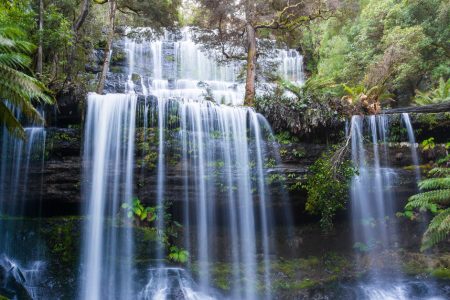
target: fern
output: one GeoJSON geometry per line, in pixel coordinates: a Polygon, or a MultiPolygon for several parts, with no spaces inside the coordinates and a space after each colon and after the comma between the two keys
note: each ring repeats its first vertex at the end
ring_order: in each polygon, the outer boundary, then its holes
{"type": "Polygon", "coordinates": [[[450,176],[450,168],[436,167],[429,171],[428,175],[435,177],[441,177],[450,176]]]}
{"type": "Polygon", "coordinates": [[[407,203],[406,208],[419,208],[428,206],[430,204],[449,204],[450,200],[450,189],[445,189],[441,190],[435,190],[421,193],[414,195],[409,198],[409,202],[407,203]]]}
{"type": "Polygon", "coordinates": [[[449,236],[450,230],[450,208],[447,208],[434,217],[429,224],[428,228],[424,234],[422,241],[421,251],[428,249],[442,241],[443,241],[449,236]]]}
{"type": "Polygon", "coordinates": [[[442,78],[440,78],[438,86],[435,90],[425,92],[417,91],[416,90],[416,95],[414,99],[414,102],[419,105],[426,105],[440,103],[446,101],[450,101],[450,78],[446,81],[442,78]]]}
{"type": "MultiPolygon", "coordinates": [[[[423,192],[410,197],[405,207],[406,211],[405,216],[408,211],[410,215],[413,209],[418,209],[421,211],[430,211],[434,214],[436,214],[429,224],[427,229],[422,238],[421,252],[432,247],[440,242],[445,240],[450,234],[450,168],[444,167],[436,167],[429,171],[428,175],[432,177],[421,181],[418,185],[423,192]]],[[[446,166],[449,156],[440,163],[444,166],[446,166]]]]}
{"type": "Polygon", "coordinates": [[[431,178],[424,180],[419,183],[419,188],[422,190],[427,190],[446,189],[450,189],[450,177],[446,177],[442,178],[431,178]]]}
{"type": "Polygon", "coordinates": [[[11,134],[24,138],[24,131],[19,121],[10,110],[11,106],[20,110],[28,119],[34,123],[42,123],[43,119],[33,105],[32,101],[36,101],[51,104],[54,100],[49,91],[40,81],[30,75],[31,55],[35,49],[35,46],[25,40],[26,36],[24,32],[15,27],[0,27],[0,74],[1,78],[0,83],[0,124],[5,124],[11,134]]]}

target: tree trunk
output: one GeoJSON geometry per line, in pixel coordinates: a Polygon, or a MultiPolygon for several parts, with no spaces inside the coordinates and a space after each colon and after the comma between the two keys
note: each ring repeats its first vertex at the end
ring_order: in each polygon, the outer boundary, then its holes
{"type": "Polygon", "coordinates": [[[82,10],[77,20],[74,24],[72,30],[73,28],[74,33],[76,33],[83,24],[88,15],[90,6],[90,0],[84,0],[82,10]]]}
{"type": "Polygon", "coordinates": [[[36,71],[39,77],[42,76],[43,68],[43,41],[42,34],[43,36],[44,10],[44,0],[39,0],[39,40],[37,54],[37,60],[36,71]]]}
{"type": "Polygon", "coordinates": [[[256,36],[254,27],[248,22],[246,26],[247,36],[247,59],[246,74],[246,78],[245,95],[244,104],[248,106],[253,106],[255,95],[255,90],[256,68],[256,36]]]}
{"type": "Polygon", "coordinates": [[[70,48],[70,54],[69,52],[68,62],[65,68],[66,78],[66,82],[68,81],[72,81],[72,69],[74,62],[75,58],[76,44],[77,46],[79,36],[78,35],[78,31],[81,27],[86,19],[88,15],[90,7],[90,0],[84,0],[81,13],[75,22],[72,27],[72,31],[74,36],[73,40],[73,44],[70,48]]]}
{"type": "Polygon", "coordinates": [[[67,77],[66,80],[70,82],[72,79],[72,68],[74,63],[75,57],[76,46],[78,42],[78,31],[81,27],[86,19],[88,15],[90,7],[90,0],[84,0],[81,13],[75,22],[72,27],[73,36],[73,44],[70,49],[70,53],[68,58],[68,62],[65,68],[65,72],[67,77]]]}
{"type": "Polygon", "coordinates": [[[109,2],[110,6],[109,17],[109,25],[107,43],[106,47],[104,51],[104,60],[103,67],[99,82],[98,81],[97,92],[98,94],[102,94],[103,92],[104,87],[107,73],[109,69],[110,61],[111,57],[110,52],[112,48],[112,44],[114,36],[114,28],[116,8],[117,8],[116,0],[110,0],[109,2]]]}

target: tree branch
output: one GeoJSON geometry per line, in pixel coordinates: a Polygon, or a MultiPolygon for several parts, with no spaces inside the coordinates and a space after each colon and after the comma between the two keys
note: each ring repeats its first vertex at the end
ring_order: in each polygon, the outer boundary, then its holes
{"type": "Polygon", "coordinates": [[[291,10],[299,7],[304,2],[301,1],[292,5],[288,5],[281,10],[277,15],[277,17],[273,19],[269,22],[258,24],[254,26],[255,30],[262,29],[282,30],[287,29],[294,29],[297,27],[314,20],[320,18],[325,20],[329,18],[327,15],[331,11],[327,10],[322,10],[319,8],[315,14],[306,15],[302,15],[297,17],[295,13],[287,13],[291,10]]]}
{"type": "Polygon", "coordinates": [[[82,25],[87,17],[89,12],[90,2],[90,0],[84,0],[83,5],[82,11],[73,26],[73,31],[76,33],[82,25]]]}
{"type": "MultiPolygon", "coordinates": [[[[223,41],[222,22],[223,19],[222,16],[219,19],[218,29],[219,35],[219,39],[221,46],[221,52],[223,56],[227,59],[244,60],[248,59],[247,58],[247,56],[241,55],[232,55],[227,53],[225,49],[225,44],[223,41]]],[[[245,32],[245,28],[242,34],[242,36],[245,32]]]]}

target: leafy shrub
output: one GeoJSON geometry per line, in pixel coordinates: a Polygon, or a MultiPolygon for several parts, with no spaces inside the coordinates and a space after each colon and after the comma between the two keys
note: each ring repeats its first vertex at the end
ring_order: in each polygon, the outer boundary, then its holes
{"type": "Polygon", "coordinates": [[[315,129],[321,127],[333,126],[338,120],[340,115],[339,113],[342,103],[339,99],[323,90],[316,94],[316,87],[307,86],[308,81],[304,87],[296,86],[291,83],[284,83],[280,85],[274,90],[268,91],[264,94],[256,98],[255,105],[257,111],[261,113],[268,119],[275,131],[282,131],[287,130],[294,134],[305,134],[310,133],[315,129]]]}
{"type": "Polygon", "coordinates": [[[169,259],[175,262],[185,263],[188,261],[189,257],[189,252],[183,249],[181,249],[176,246],[171,246],[170,248],[170,252],[168,256],[169,259]]]}
{"type": "Polygon", "coordinates": [[[320,215],[320,225],[324,231],[329,231],[333,226],[333,219],[337,211],[345,209],[349,193],[350,180],[355,173],[355,170],[350,160],[345,160],[337,162],[333,161],[333,157],[334,151],[328,151],[321,156],[309,169],[310,173],[307,177],[305,187],[308,193],[308,195],[305,209],[310,213],[316,215],[320,215]]]}

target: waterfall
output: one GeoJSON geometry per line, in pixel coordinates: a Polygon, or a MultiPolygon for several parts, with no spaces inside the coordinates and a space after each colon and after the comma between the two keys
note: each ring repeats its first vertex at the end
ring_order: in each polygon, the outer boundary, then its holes
{"type": "Polygon", "coordinates": [[[303,56],[297,51],[293,49],[286,50],[279,50],[279,56],[281,60],[281,64],[279,64],[279,72],[282,77],[297,84],[303,84],[305,81],[305,77],[303,69],[303,56]]]}
{"type": "MultiPolygon", "coordinates": [[[[270,298],[271,279],[269,257],[275,250],[269,238],[273,229],[270,195],[267,190],[265,161],[272,155],[277,156],[277,150],[265,141],[274,139],[266,120],[251,108],[232,106],[243,104],[243,85],[237,82],[238,64],[219,65],[201,51],[201,46],[193,42],[187,29],[183,29],[179,37],[166,33],[164,37],[155,41],[126,39],[124,44],[128,62],[128,74],[124,94],[88,95],[83,156],[87,223],[84,232],[80,299],[165,299],[176,294],[185,299],[208,299],[216,297],[213,279],[214,264],[229,263],[230,296],[234,299],[249,299],[270,298]],[[134,276],[138,271],[133,262],[135,243],[132,228],[121,221],[120,205],[138,195],[143,204],[156,206],[158,216],[164,216],[169,203],[174,202],[173,211],[181,211],[182,234],[178,246],[190,252],[188,267],[196,270],[197,286],[185,270],[173,267],[167,260],[168,250],[160,246],[148,250],[154,260],[147,265],[147,278],[134,276]],[[155,172],[136,165],[152,155],[155,149],[155,172]],[[183,178],[179,190],[167,178],[175,175],[183,178]],[[134,184],[136,169],[139,174],[139,187],[134,184]],[[138,135],[140,151],[133,150],[138,135]],[[263,283],[266,289],[262,291],[256,287],[263,283]]],[[[279,70],[294,81],[302,80],[300,56],[292,51],[282,51],[283,67],[279,70]]],[[[158,217],[155,226],[160,233],[170,229],[163,217],[158,217]]],[[[286,209],[286,219],[290,220],[289,209],[286,209]]]]}
{"type": "Polygon", "coordinates": [[[419,182],[421,178],[420,167],[418,155],[417,151],[417,147],[414,134],[413,128],[411,123],[410,118],[408,113],[402,113],[402,119],[404,123],[407,130],[411,153],[413,164],[415,167],[415,171],[416,181],[419,182]]]}
{"type": "Polygon", "coordinates": [[[137,96],[132,94],[114,94],[104,95],[90,94],[88,98],[85,131],[85,140],[83,154],[85,178],[84,196],[87,202],[86,214],[88,218],[84,236],[83,275],[81,294],[81,299],[109,299],[113,296],[122,299],[130,299],[132,291],[132,251],[131,228],[114,224],[104,224],[110,219],[117,215],[122,204],[131,202],[133,193],[134,147],[135,120],[137,96]]]}
{"type": "MultiPolygon", "coordinates": [[[[389,151],[388,147],[389,133],[389,117],[384,115],[366,117],[358,116],[353,116],[351,120],[350,131],[351,140],[352,160],[357,169],[357,173],[352,180],[351,187],[351,210],[355,243],[354,248],[368,254],[369,258],[373,259],[383,251],[395,245],[398,238],[396,223],[394,219],[396,210],[402,209],[394,207],[396,200],[392,187],[397,179],[397,174],[389,164],[389,151]]],[[[389,284],[385,282],[376,265],[370,265],[369,282],[359,284],[357,288],[360,298],[375,300],[388,299],[409,299],[408,291],[410,283],[406,281],[398,268],[399,266],[391,266],[396,271],[392,280],[389,284]]],[[[416,179],[418,179],[418,159],[412,126],[408,114],[403,114],[402,119],[407,129],[412,153],[412,162],[416,168],[416,179]]]]}
{"type": "MultiPolygon", "coordinates": [[[[175,98],[196,99],[205,99],[212,100],[218,103],[232,105],[242,105],[244,96],[244,84],[238,81],[238,75],[244,64],[237,62],[219,64],[206,53],[201,50],[203,46],[193,43],[190,28],[182,28],[180,35],[166,32],[164,36],[155,41],[142,40],[138,42],[126,38],[125,48],[129,59],[129,79],[132,83],[131,89],[141,92],[147,91],[161,99],[175,98]],[[141,78],[140,83],[131,80],[131,74],[138,74],[141,78]]],[[[278,66],[278,74],[285,79],[302,85],[305,80],[303,69],[303,56],[293,49],[283,50],[276,50],[277,56],[274,61],[278,66]]]]}
{"type": "Polygon", "coordinates": [[[388,133],[386,124],[387,120],[387,116],[382,115],[378,116],[370,116],[366,119],[359,116],[352,116],[350,132],[351,136],[352,161],[357,168],[357,175],[352,179],[351,190],[352,215],[356,247],[369,251],[376,249],[385,249],[392,241],[396,237],[395,229],[389,227],[389,220],[394,214],[392,203],[393,197],[391,188],[395,179],[396,175],[395,171],[387,165],[387,156],[386,145],[388,137],[388,133]],[[369,134],[371,144],[367,145],[364,137],[365,121],[367,121],[367,130],[369,134]],[[369,157],[369,147],[371,147],[373,157],[369,157]],[[380,143],[385,150],[380,154],[380,143]]]}
{"type": "MultiPolygon", "coordinates": [[[[24,215],[39,216],[41,203],[44,161],[45,155],[46,130],[42,127],[24,127],[25,138],[21,139],[11,135],[3,125],[0,132],[1,143],[0,148],[1,155],[0,160],[0,267],[6,269],[13,276],[15,281],[23,287],[32,299],[38,299],[44,295],[40,285],[43,279],[41,275],[45,264],[42,260],[42,249],[39,239],[39,231],[24,234],[28,229],[24,215]],[[29,186],[32,180],[33,185],[29,186]]],[[[13,110],[16,118],[20,119],[20,112],[13,110]]]]}

